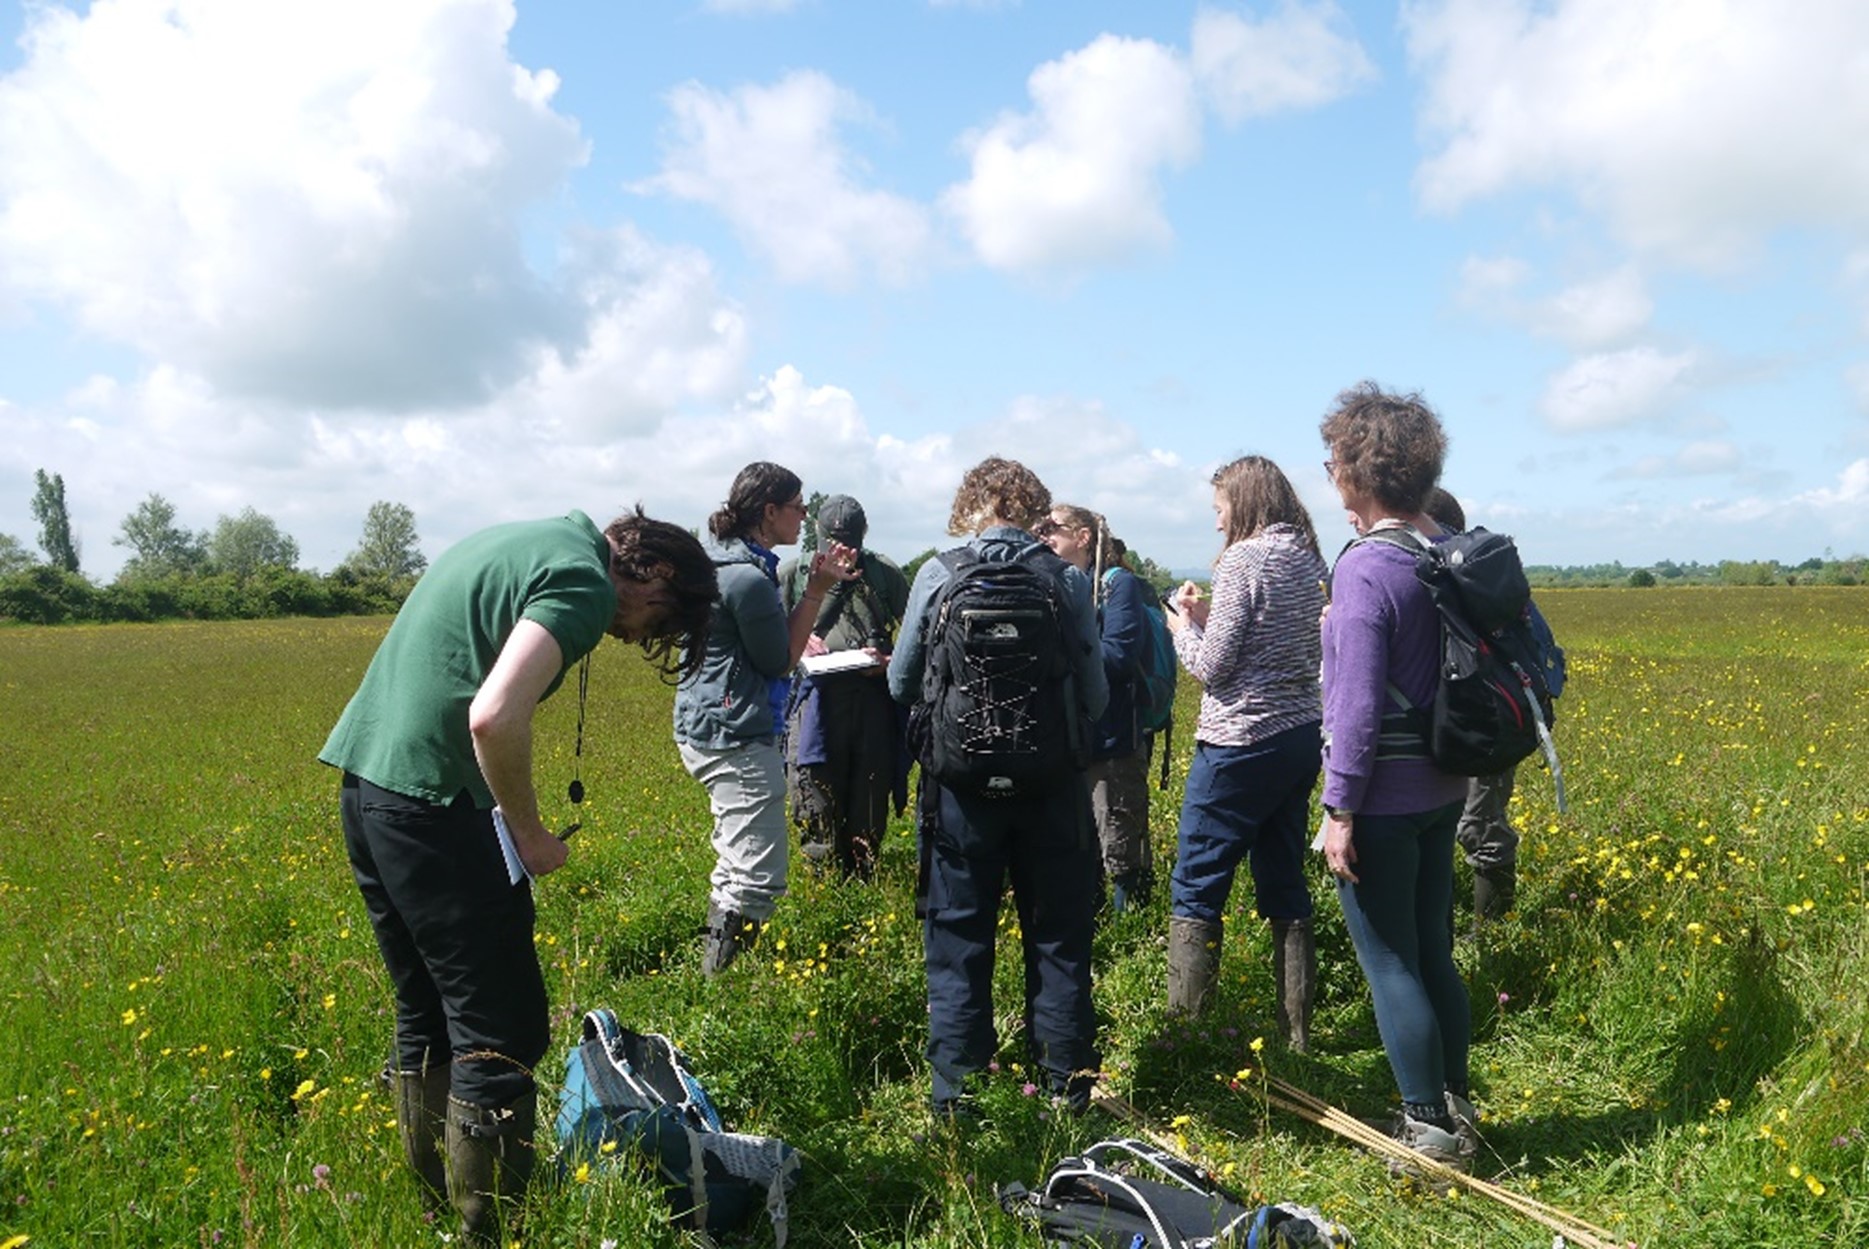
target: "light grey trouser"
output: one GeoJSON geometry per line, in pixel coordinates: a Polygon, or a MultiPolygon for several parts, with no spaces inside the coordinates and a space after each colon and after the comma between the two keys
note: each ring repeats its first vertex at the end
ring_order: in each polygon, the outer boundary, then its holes
{"type": "Polygon", "coordinates": [[[1470,867],[1485,871],[1505,870],[1509,872],[1515,869],[1520,836],[1510,823],[1508,809],[1514,786],[1515,768],[1503,772],[1471,779],[1465,805],[1458,824],[1456,838],[1470,867]]]}
{"type": "Polygon", "coordinates": [[[780,897],[786,892],[789,857],[782,753],[771,740],[762,740],[719,751],[677,743],[685,769],[707,789],[715,823],[711,842],[718,858],[711,878],[711,902],[724,909],[736,911],[745,919],[762,922],[770,918],[780,897]]]}

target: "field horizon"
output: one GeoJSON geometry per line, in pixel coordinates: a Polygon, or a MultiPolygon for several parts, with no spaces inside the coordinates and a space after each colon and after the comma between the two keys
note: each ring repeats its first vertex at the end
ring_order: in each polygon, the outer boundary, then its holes
{"type": "MultiPolygon", "coordinates": [[[[403,1172],[392,1109],[373,1081],[390,1044],[390,994],[337,831],[337,775],[314,758],[389,622],[381,617],[0,628],[0,998],[7,1058],[0,1066],[0,1246],[441,1244],[403,1172]]],[[[1463,902],[1458,955],[1472,991],[1483,1175],[1651,1248],[1869,1244],[1869,1002],[1862,977],[1869,914],[1869,588],[1540,590],[1539,601],[1572,659],[1557,734],[1572,805],[1560,815],[1542,769],[1524,767],[1512,812],[1524,835],[1518,909],[1475,937],[1463,902]]],[[[705,795],[682,771],[669,734],[670,692],[629,647],[604,646],[594,659],[581,769],[589,795],[568,867],[538,883],[538,949],[551,997],[555,1045],[537,1074],[548,1119],[581,1011],[607,1005],[631,1026],[668,1033],[689,1052],[733,1127],[782,1136],[805,1154],[789,1243],[937,1249],[1041,1243],[996,1207],[993,1184],[1037,1181],[1058,1157],[1127,1128],[1097,1113],[1073,1121],[1027,1091],[1010,906],[997,970],[1001,1073],[986,1090],[987,1125],[956,1136],[926,1112],[925,1017],[910,824],[894,819],[874,885],[842,885],[794,860],[792,889],[756,951],[714,981],[698,971],[709,853],[705,795]]],[[[1267,1074],[1371,1119],[1394,1108],[1366,990],[1320,864],[1312,864],[1320,943],[1319,1009],[1308,1056],[1277,1046],[1268,939],[1245,884],[1234,891],[1218,1004],[1195,1024],[1165,1015],[1165,898],[1100,925],[1096,964],[1105,1082],[1252,1200],[1312,1204],[1351,1228],[1361,1246],[1551,1246],[1551,1233],[1480,1197],[1437,1198],[1398,1190],[1378,1159],[1266,1102],[1267,1074]]],[[[631,1172],[600,1169],[541,1182],[528,1201],[526,1245],[678,1246],[654,1188],[631,1172]]],[[[545,820],[568,823],[576,689],[545,704],[535,733],[545,820]]],[[[1157,872],[1165,881],[1199,689],[1184,679],[1168,794],[1153,794],[1157,872]]]]}

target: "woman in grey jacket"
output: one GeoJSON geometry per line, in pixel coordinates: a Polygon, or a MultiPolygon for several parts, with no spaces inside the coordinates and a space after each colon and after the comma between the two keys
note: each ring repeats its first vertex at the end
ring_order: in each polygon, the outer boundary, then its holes
{"type": "Polygon", "coordinates": [[[782,756],[776,742],[786,700],[787,676],[804,652],[822,596],[833,584],[853,578],[856,552],[835,541],[813,556],[805,592],[788,617],[778,596],[775,547],[796,543],[806,511],[799,477],[777,464],[756,461],[739,471],[724,505],[709,517],[707,547],[716,567],[719,592],[701,665],[678,687],[674,709],[674,733],[685,768],[708,790],[714,823],[712,842],[718,858],[712,876],[703,971],[711,976],[725,969],[740,951],[751,947],[786,889],[789,851],[785,816],[782,756]]]}

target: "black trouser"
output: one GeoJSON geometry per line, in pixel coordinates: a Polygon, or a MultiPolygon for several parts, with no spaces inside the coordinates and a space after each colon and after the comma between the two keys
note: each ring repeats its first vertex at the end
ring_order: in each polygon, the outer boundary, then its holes
{"type": "Polygon", "coordinates": [[[340,803],[348,855],[396,995],[396,1059],[399,1070],[412,1071],[452,1061],[451,1092],[461,1100],[485,1107],[501,1107],[534,1090],[532,1070],[549,1048],[549,1024],[544,984],[533,942],[534,906],[529,883],[510,884],[488,811],[476,810],[467,794],[445,807],[397,794],[346,773],[340,803]]]}
{"type": "MultiPolygon", "coordinates": [[[[792,816],[804,829],[806,839],[831,845],[840,868],[846,873],[870,873],[885,829],[896,758],[896,708],[881,677],[847,674],[818,680],[824,762],[795,765],[792,816]]],[[[795,726],[787,751],[795,759],[802,746],[795,726]]]]}

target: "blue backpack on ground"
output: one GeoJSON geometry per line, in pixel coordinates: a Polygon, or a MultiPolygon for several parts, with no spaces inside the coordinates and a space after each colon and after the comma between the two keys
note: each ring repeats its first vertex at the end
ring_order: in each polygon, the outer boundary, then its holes
{"type": "Polygon", "coordinates": [[[616,1156],[633,1156],[650,1168],[662,1184],[676,1225],[705,1235],[739,1228],[762,1206],[770,1218],[779,1248],[787,1242],[787,1195],[795,1186],[800,1161],[795,1151],[776,1138],[728,1132],[685,1056],[666,1036],[623,1028],[610,1010],[598,1009],[585,1014],[581,1043],[569,1052],[555,1127],[563,1169],[616,1156]]]}

